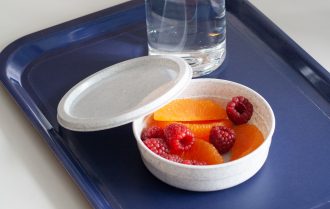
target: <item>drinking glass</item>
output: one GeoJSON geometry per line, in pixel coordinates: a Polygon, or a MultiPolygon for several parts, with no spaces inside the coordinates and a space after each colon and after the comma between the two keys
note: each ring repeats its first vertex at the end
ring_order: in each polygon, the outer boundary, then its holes
{"type": "Polygon", "coordinates": [[[145,0],[146,10],[146,18],[149,55],[172,55],[184,58],[193,68],[193,76],[196,77],[207,74],[217,69],[224,61],[226,54],[226,28],[225,5],[225,0],[145,0]]]}

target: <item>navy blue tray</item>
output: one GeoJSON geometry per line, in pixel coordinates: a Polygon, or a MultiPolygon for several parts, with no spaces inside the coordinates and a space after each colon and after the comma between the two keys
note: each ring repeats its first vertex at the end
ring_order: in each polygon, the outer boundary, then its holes
{"type": "Polygon", "coordinates": [[[237,0],[228,0],[227,5],[227,43],[228,55],[223,65],[208,77],[228,79],[244,84],[257,91],[267,99],[273,108],[277,122],[268,160],[260,171],[252,178],[243,184],[223,191],[202,193],[184,191],[164,184],[151,175],[143,165],[129,124],[118,128],[96,132],[82,133],[70,132],[59,127],[56,118],[56,108],[62,96],[76,83],[95,72],[115,63],[147,54],[144,9],[143,1],[134,1],[104,10],[24,37],[10,44],[0,55],[0,76],[2,83],[24,111],[35,127],[40,132],[51,149],[81,189],[94,208],[148,209],[161,208],[182,209],[201,208],[205,209],[218,208],[252,208],[256,209],[299,208],[330,208],[330,190],[330,86],[330,74],[247,1],[237,0]]]}

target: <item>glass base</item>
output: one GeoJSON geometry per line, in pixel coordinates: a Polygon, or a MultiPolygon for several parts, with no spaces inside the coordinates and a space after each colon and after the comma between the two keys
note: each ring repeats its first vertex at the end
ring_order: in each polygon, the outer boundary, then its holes
{"type": "Polygon", "coordinates": [[[174,52],[166,52],[158,50],[149,46],[149,55],[168,55],[177,56],[185,59],[186,62],[192,67],[193,71],[193,77],[199,77],[210,73],[217,69],[223,62],[226,56],[226,41],[223,42],[215,47],[206,49],[190,51],[174,52]]]}

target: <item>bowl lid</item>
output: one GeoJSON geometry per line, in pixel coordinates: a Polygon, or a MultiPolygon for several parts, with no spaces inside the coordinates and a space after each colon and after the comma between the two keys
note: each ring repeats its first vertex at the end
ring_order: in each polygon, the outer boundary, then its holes
{"type": "Polygon", "coordinates": [[[70,130],[79,131],[93,131],[102,130],[115,127],[129,123],[138,118],[151,113],[163,106],[180,94],[189,83],[192,77],[192,68],[181,58],[170,56],[146,56],[125,61],[111,66],[99,71],[83,80],[77,84],[65,94],[58,105],[57,118],[60,125],[70,130]]]}

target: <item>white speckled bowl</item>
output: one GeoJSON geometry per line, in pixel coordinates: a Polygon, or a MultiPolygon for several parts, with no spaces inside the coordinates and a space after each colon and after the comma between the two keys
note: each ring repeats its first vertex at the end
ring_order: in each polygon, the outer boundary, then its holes
{"type": "Polygon", "coordinates": [[[145,118],[139,118],[133,122],[133,130],[142,159],[148,170],[155,176],[164,182],[175,187],[187,190],[196,191],[212,191],[224,189],[240,184],[253,176],[262,166],[266,160],[270,146],[275,126],[275,120],[273,112],[270,106],[263,97],[251,89],[240,84],[229,81],[216,79],[194,79],[178,98],[208,97],[218,100],[224,107],[229,100],[235,96],[241,95],[249,99],[254,107],[254,113],[249,123],[255,124],[261,131],[265,138],[263,144],[250,154],[237,160],[217,165],[200,166],[186,165],[173,162],[165,159],[155,154],[146,147],[140,138],[141,132],[145,125],[145,118]]]}

